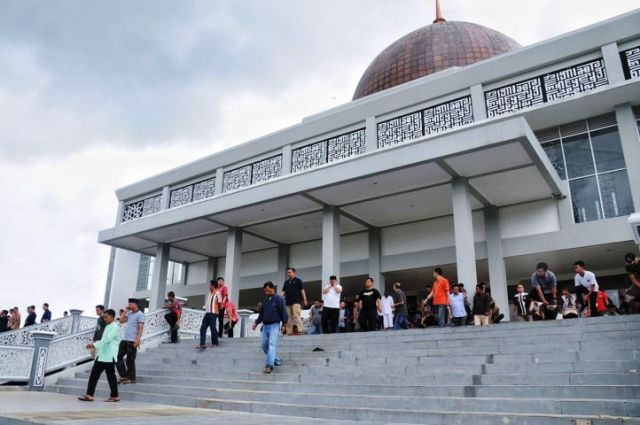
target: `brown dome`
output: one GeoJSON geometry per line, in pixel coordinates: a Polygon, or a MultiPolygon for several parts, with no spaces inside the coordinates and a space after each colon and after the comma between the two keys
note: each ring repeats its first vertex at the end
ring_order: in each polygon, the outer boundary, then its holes
{"type": "Polygon", "coordinates": [[[353,96],[354,100],[454,66],[462,67],[519,48],[519,44],[510,37],[483,26],[471,23],[441,20],[412,32],[401,38],[382,51],[369,66],[363,75],[353,96]]]}

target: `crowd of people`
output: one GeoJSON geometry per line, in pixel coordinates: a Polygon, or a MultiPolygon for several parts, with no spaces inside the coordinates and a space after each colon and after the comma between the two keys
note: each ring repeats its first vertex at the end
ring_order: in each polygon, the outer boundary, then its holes
{"type": "MultiPolygon", "coordinates": [[[[351,301],[345,297],[337,276],[329,276],[327,284],[322,286],[321,293],[310,308],[308,318],[303,321],[303,309],[309,305],[303,281],[298,277],[295,268],[289,266],[286,279],[279,294],[276,285],[270,281],[262,285],[265,297],[257,306],[258,317],[252,325],[254,331],[261,325],[261,347],[265,355],[265,373],[272,373],[275,367],[282,365],[282,359],[276,354],[280,334],[289,335],[354,332],[368,332],[381,330],[474,325],[483,326],[498,323],[504,318],[491,294],[490,287],[484,283],[478,283],[472,297],[462,283],[450,282],[440,266],[433,269],[433,284],[426,285],[424,296],[414,310],[409,304],[401,282],[392,283],[392,292],[380,293],[372,277],[367,277],[361,289],[351,301]]],[[[625,255],[625,268],[631,287],[618,289],[618,305],[614,304],[600,287],[594,272],[588,271],[584,261],[576,261],[573,266],[574,276],[573,285],[560,288],[556,275],[545,262],[538,263],[529,282],[520,282],[510,302],[511,316],[518,321],[551,320],[640,313],[640,258],[631,253],[625,255]]],[[[136,358],[144,330],[145,317],[138,299],[130,298],[127,306],[118,313],[101,305],[96,306],[97,323],[92,342],[86,346],[95,356],[86,394],[77,398],[83,401],[93,401],[97,383],[102,373],[106,372],[110,390],[109,402],[119,402],[118,384],[136,384],[136,358]],[[124,329],[121,337],[118,321],[124,329]]],[[[210,281],[201,324],[198,351],[206,348],[206,334],[209,329],[212,347],[218,347],[223,336],[233,338],[233,331],[239,320],[237,308],[229,298],[229,291],[222,276],[210,281]]],[[[164,307],[167,311],[164,317],[170,327],[170,343],[177,343],[182,313],[182,302],[177,299],[174,292],[169,292],[164,307]]],[[[20,313],[17,307],[10,312],[2,311],[0,318],[0,329],[19,328],[20,313]]],[[[36,324],[37,316],[34,306],[28,306],[25,326],[36,324]]],[[[40,323],[52,320],[49,305],[44,303],[40,323]]]]}
{"type": "MultiPolygon", "coordinates": [[[[47,302],[42,305],[42,313],[38,323],[38,316],[35,305],[30,305],[26,307],[26,314],[24,324],[22,324],[22,315],[18,306],[14,307],[8,310],[0,310],[0,333],[19,329],[22,327],[28,327],[40,323],[45,323],[52,320],[52,313],[47,302]]],[[[65,311],[63,316],[67,316],[69,312],[65,311]]]]}
{"type": "MultiPolygon", "coordinates": [[[[401,283],[395,282],[392,286],[392,291],[382,294],[375,287],[373,278],[367,277],[364,283],[364,288],[351,299],[343,296],[343,289],[336,276],[330,276],[328,284],[322,287],[321,297],[316,298],[310,307],[308,317],[303,322],[301,313],[307,305],[307,297],[302,280],[297,276],[294,268],[289,268],[281,293],[286,305],[288,317],[284,333],[291,335],[306,333],[312,334],[416,328],[473,325],[484,326],[498,323],[505,318],[491,294],[491,288],[485,283],[478,283],[473,294],[469,295],[463,283],[448,282],[441,267],[433,269],[433,283],[425,286],[424,296],[420,301],[409,306],[401,283]]],[[[584,261],[576,261],[573,265],[574,278],[573,284],[560,287],[555,273],[543,262],[538,263],[528,282],[522,281],[517,285],[515,295],[509,300],[510,316],[517,321],[552,320],[640,313],[640,258],[629,252],[625,257],[625,267],[630,287],[617,288],[617,305],[600,287],[594,273],[588,270],[584,261]]]]}

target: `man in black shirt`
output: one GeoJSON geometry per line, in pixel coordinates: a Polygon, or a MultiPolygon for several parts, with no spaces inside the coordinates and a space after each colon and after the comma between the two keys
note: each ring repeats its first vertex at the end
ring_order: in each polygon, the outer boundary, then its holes
{"type": "Polygon", "coordinates": [[[473,304],[473,309],[474,321],[476,326],[486,326],[490,324],[491,312],[491,296],[486,291],[486,285],[483,283],[479,283],[476,287],[476,293],[474,297],[473,304]]]}
{"type": "Polygon", "coordinates": [[[374,288],[374,283],[373,278],[369,277],[365,281],[365,289],[359,293],[359,304],[360,310],[359,321],[361,330],[365,332],[376,330],[376,324],[378,312],[381,312],[381,295],[379,291],[374,288]]]}
{"type": "Polygon", "coordinates": [[[297,326],[297,334],[301,335],[303,331],[303,325],[301,316],[302,312],[302,307],[307,305],[307,299],[302,280],[296,276],[296,269],[290,266],[287,270],[287,279],[284,283],[282,290],[282,296],[285,300],[289,319],[286,328],[287,334],[293,335],[293,326],[297,326]]]}
{"type": "Polygon", "coordinates": [[[27,312],[28,314],[26,318],[24,326],[26,327],[29,326],[36,324],[37,314],[36,316],[35,310],[35,306],[33,305],[27,307],[27,312]]]}
{"type": "Polygon", "coordinates": [[[9,325],[9,312],[6,310],[2,310],[0,313],[0,333],[9,331],[10,330],[9,325]]]}
{"type": "Polygon", "coordinates": [[[103,333],[106,326],[106,322],[103,317],[105,313],[105,307],[102,305],[96,305],[95,312],[98,317],[96,325],[96,328],[94,332],[93,341],[94,342],[100,341],[103,333]]]}

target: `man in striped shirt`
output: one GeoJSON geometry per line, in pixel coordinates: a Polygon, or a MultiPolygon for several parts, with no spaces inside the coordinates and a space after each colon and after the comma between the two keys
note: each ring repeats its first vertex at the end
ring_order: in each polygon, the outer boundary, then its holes
{"type": "Polygon", "coordinates": [[[196,348],[203,349],[207,348],[205,344],[207,328],[210,329],[212,344],[213,348],[219,345],[216,326],[222,302],[221,295],[218,289],[218,284],[216,280],[211,280],[209,284],[209,293],[207,294],[205,308],[205,314],[203,318],[200,330],[200,344],[196,348]]]}

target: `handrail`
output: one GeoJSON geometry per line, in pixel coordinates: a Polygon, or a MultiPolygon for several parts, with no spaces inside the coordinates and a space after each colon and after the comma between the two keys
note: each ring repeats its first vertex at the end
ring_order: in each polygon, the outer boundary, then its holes
{"type": "MultiPolygon", "coordinates": [[[[47,350],[46,363],[41,370],[42,374],[62,369],[92,359],[92,354],[85,346],[92,341],[95,329],[96,319],[76,315],[68,317],[6,333],[0,336],[5,337],[0,346],[0,381],[28,381],[33,378],[32,367],[35,363],[36,352],[35,348],[36,344],[32,332],[55,332],[56,336],[44,346],[47,350]]],[[[163,316],[168,312],[164,309],[145,313],[145,324],[141,344],[144,347],[169,335],[170,328],[163,316]]],[[[185,308],[182,315],[179,333],[194,336],[198,335],[205,311],[185,308]]],[[[125,327],[123,323],[120,327],[120,333],[124,333],[125,327]]]]}

